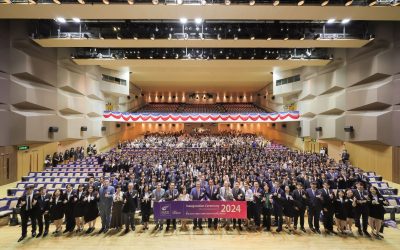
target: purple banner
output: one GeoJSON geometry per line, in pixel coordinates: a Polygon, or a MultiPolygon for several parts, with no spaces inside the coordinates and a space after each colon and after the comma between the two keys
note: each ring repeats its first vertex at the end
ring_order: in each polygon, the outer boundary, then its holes
{"type": "Polygon", "coordinates": [[[189,218],[189,219],[196,218],[232,218],[245,219],[247,216],[247,205],[245,201],[167,201],[163,202],[154,202],[154,215],[155,219],[166,219],[189,218]]]}

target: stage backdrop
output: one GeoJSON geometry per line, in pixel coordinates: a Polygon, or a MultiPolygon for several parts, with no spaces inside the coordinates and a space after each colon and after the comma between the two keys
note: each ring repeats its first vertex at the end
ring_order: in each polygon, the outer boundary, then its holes
{"type": "Polygon", "coordinates": [[[245,219],[247,215],[247,206],[245,201],[167,201],[163,202],[154,202],[154,213],[155,219],[160,219],[195,218],[236,218],[245,219]]]}

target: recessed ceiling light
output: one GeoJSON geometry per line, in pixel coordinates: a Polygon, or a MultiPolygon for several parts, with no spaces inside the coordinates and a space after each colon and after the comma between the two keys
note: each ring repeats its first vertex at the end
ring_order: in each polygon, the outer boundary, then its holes
{"type": "Polygon", "coordinates": [[[201,24],[203,21],[203,19],[201,18],[196,18],[195,21],[196,24],[201,24]]]}
{"type": "Polygon", "coordinates": [[[56,21],[60,23],[66,23],[66,19],[62,17],[58,17],[57,19],[56,17],[56,21]]]}
{"type": "Polygon", "coordinates": [[[72,18],[72,19],[75,23],[79,23],[82,21],[78,18],[72,18]]]}
{"type": "Polygon", "coordinates": [[[300,6],[304,5],[305,0],[299,0],[298,2],[298,6],[300,6]]]}
{"type": "Polygon", "coordinates": [[[327,22],[329,24],[331,24],[335,22],[337,20],[333,18],[330,19],[328,19],[327,22]]]}
{"type": "Polygon", "coordinates": [[[180,23],[185,24],[186,24],[188,20],[186,19],[188,18],[180,18],[180,23]]]}
{"type": "Polygon", "coordinates": [[[348,18],[345,19],[343,19],[341,23],[344,24],[346,24],[350,22],[352,20],[348,18]]]}
{"type": "Polygon", "coordinates": [[[56,4],[60,4],[62,3],[58,0],[54,0],[52,1],[56,4]]]}
{"type": "Polygon", "coordinates": [[[134,4],[134,0],[127,0],[127,1],[129,5],[133,5],[134,4]]]}

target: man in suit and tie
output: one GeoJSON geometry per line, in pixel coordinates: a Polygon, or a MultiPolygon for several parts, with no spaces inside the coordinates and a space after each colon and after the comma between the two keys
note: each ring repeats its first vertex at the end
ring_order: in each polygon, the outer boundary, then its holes
{"type": "MultiPolygon", "coordinates": [[[[205,197],[205,191],[202,187],[201,189],[201,185],[200,181],[196,181],[195,187],[191,189],[190,196],[191,200],[203,200],[205,197]]],[[[195,230],[198,226],[200,230],[201,228],[202,230],[202,218],[194,218],[193,221],[194,227],[193,225],[193,230],[195,230]]]]}
{"type": "Polygon", "coordinates": [[[64,199],[65,213],[65,217],[66,227],[63,233],[72,232],[73,232],[76,222],[75,224],[74,209],[74,199],[75,195],[73,191],[72,186],[71,184],[67,184],[66,187],[66,191],[64,194],[64,199]]]}
{"type": "Polygon", "coordinates": [[[101,219],[102,227],[98,233],[106,233],[108,232],[111,220],[111,211],[113,200],[113,196],[115,192],[114,186],[110,186],[110,184],[109,179],[105,179],[102,186],[99,190],[99,200],[98,205],[101,219]]]}
{"type": "MultiPolygon", "coordinates": [[[[161,186],[162,185],[161,183],[157,183],[156,188],[152,191],[153,202],[161,202],[163,199],[165,191],[161,186]]],[[[161,231],[163,228],[163,220],[159,219],[155,219],[155,223],[156,225],[155,230],[159,229],[161,231]]]]}
{"type": "Polygon", "coordinates": [[[259,186],[259,185],[258,181],[255,181],[253,185],[254,185],[252,189],[253,195],[253,204],[254,202],[253,209],[253,217],[256,228],[259,230],[261,229],[261,215],[262,205],[263,191],[259,186]]]}
{"type": "MultiPolygon", "coordinates": [[[[209,179],[208,184],[208,186],[206,186],[206,195],[208,200],[219,200],[219,187],[214,184],[214,180],[213,179],[209,179]]],[[[208,218],[208,228],[211,228],[213,223],[214,230],[215,229],[217,229],[218,223],[218,218],[208,218]]]]}
{"type": "Polygon", "coordinates": [[[39,229],[39,231],[36,237],[38,238],[42,236],[42,232],[44,238],[48,235],[50,220],[49,210],[50,208],[50,203],[51,195],[47,193],[47,191],[45,187],[41,187],[40,189],[39,187],[39,192],[36,196],[35,199],[37,200],[36,207],[36,211],[35,215],[39,229]],[[43,219],[44,221],[44,233],[43,230],[43,219]]]}
{"type": "Polygon", "coordinates": [[[276,232],[278,232],[278,233],[282,231],[283,221],[283,208],[279,201],[284,194],[284,192],[282,188],[279,186],[281,186],[279,181],[277,180],[276,180],[273,185],[272,191],[273,207],[273,211],[275,219],[277,224],[277,228],[276,232]]]}
{"type": "Polygon", "coordinates": [[[319,225],[319,221],[320,213],[322,209],[322,198],[321,193],[317,188],[317,182],[312,180],[311,184],[311,188],[306,189],[306,193],[308,208],[308,222],[310,230],[315,233],[321,234],[319,225]]]}
{"type": "Polygon", "coordinates": [[[123,194],[123,202],[124,202],[122,210],[123,219],[125,223],[125,233],[129,233],[129,227],[131,227],[132,231],[135,231],[135,223],[134,218],[137,206],[138,206],[138,198],[139,194],[138,194],[137,190],[134,189],[134,185],[132,182],[128,184],[128,191],[123,194]]]}
{"type": "MultiPolygon", "coordinates": [[[[236,181],[234,184],[234,188],[232,190],[233,200],[236,201],[244,201],[245,199],[245,194],[243,190],[241,189],[240,188],[239,182],[236,181]]],[[[233,219],[233,226],[234,230],[236,227],[237,222],[238,224],[240,232],[242,229],[243,231],[242,224],[242,219],[235,219],[237,218],[233,219]]]]}
{"type": "Polygon", "coordinates": [[[300,218],[300,227],[301,231],[306,232],[305,228],[304,227],[304,217],[307,204],[306,201],[306,193],[303,188],[303,184],[299,182],[298,182],[296,186],[296,190],[293,191],[293,199],[297,202],[299,209],[299,211],[298,212],[294,218],[294,228],[296,231],[299,218],[300,218]]]}
{"type": "Polygon", "coordinates": [[[323,185],[323,189],[320,190],[322,197],[323,218],[323,222],[325,230],[327,234],[335,234],[337,233],[333,231],[333,216],[334,212],[333,207],[334,195],[332,190],[330,190],[330,186],[328,182],[324,182],[323,185]]]}
{"type": "Polygon", "coordinates": [[[355,214],[354,215],[355,225],[358,229],[359,236],[364,234],[368,237],[371,237],[367,230],[368,228],[368,219],[369,211],[368,200],[369,198],[368,193],[369,192],[364,189],[364,185],[365,184],[360,181],[356,183],[356,190],[353,190],[354,196],[356,200],[355,214]],[[360,221],[362,215],[362,230],[361,227],[360,221]]]}
{"type": "MultiPolygon", "coordinates": [[[[169,188],[164,194],[164,200],[167,201],[176,201],[179,197],[179,191],[175,188],[175,184],[174,182],[170,182],[169,184],[169,188]]],[[[166,222],[166,231],[169,231],[171,222],[171,219],[167,219],[166,222]]],[[[176,230],[176,219],[172,219],[173,229],[176,230]]]]}
{"type": "MultiPolygon", "coordinates": [[[[223,184],[223,187],[220,188],[220,195],[219,193],[220,200],[225,201],[232,201],[233,199],[233,195],[232,191],[230,187],[230,181],[227,179],[226,179],[223,184]]],[[[226,227],[226,230],[229,230],[231,221],[230,219],[225,219],[223,226],[226,227]]]]}
{"type": "Polygon", "coordinates": [[[23,240],[26,237],[27,233],[27,225],[29,218],[31,221],[32,231],[32,237],[36,237],[36,227],[35,210],[36,202],[37,202],[34,198],[33,189],[35,188],[32,186],[27,186],[26,189],[25,194],[20,197],[17,203],[16,208],[20,208],[21,224],[22,232],[21,236],[18,241],[19,242],[23,240]]]}

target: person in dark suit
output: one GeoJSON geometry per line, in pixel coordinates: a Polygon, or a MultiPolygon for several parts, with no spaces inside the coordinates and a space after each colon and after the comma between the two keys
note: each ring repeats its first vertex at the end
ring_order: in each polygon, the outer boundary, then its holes
{"type": "MultiPolygon", "coordinates": [[[[243,189],[240,188],[239,182],[236,181],[232,190],[233,200],[236,201],[244,201],[245,199],[245,194],[243,190],[243,189]]],[[[236,225],[237,223],[240,231],[243,230],[242,225],[242,219],[235,219],[237,218],[233,219],[233,228],[236,229],[236,225]]]]}
{"type": "Polygon", "coordinates": [[[289,233],[293,233],[292,222],[293,218],[297,215],[297,211],[299,210],[298,206],[296,202],[293,198],[291,191],[290,193],[290,188],[287,184],[284,190],[284,194],[280,199],[282,203],[283,209],[283,213],[285,216],[285,222],[289,231],[289,233]]]}
{"type": "Polygon", "coordinates": [[[339,233],[345,234],[346,233],[347,225],[347,214],[346,203],[345,194],[343,190],[338,190],[337,194],[337,198],[333,200],[334,211],[336,222],[337,229],[339,233]]]}
{"type": "MultiPolygon", "coordinates": [[[[219,187],[215,185],[213,178],[208,181],[208,185],[206,187],[206,195],[208,200],[219,200],[219,187]]],[[[217,229],[218,225],[218,218],[208,218],[208,228],[214,227],[214,229],[217,229]]]]}
{"type": "Polygon", "coordinates": [[[266,183],[264,186],[263,194],[262,199],[262,210],[263,220],[262,225],[264,229],[264,231],[270,231],[271,225],[272,204],[273,203],[272,196],[269,190],[269,185],[266,183]]]}
{"type": "Polygon", "coordinates": [[[356,183],[356,188],[357,189],[353,190],[354,196],[356,200],[355,215],[354,217],[355,221],[355,225],[358,229],[359,236],[364,234],[368,237],[371,237],[367,230],[368,226],[369,204],[368,206],[369,198],[369,194],[367,190],[364,190],[364,184],[360,181],[356,183]],[[362,228],[361,226],[360,219],[362,216],[362,228]]]}
{"type": "Polygon", "coordinates": [[[273,211],[277,226],[276,232],[278,232],[278,233],[282,231],[283,221],[283,208],[280,201],[281,197],[284,195],[284,191],[282,190],[280,186],[280,182],[276,180],[273,185],[272,193],[273,201],[273,211]]]}
{"type": "Polygon", "coordinates": [[[39,193],[35,196],[36,204],[36,218],[39,229],[39,231],[36,237],[38,238],[41,237],[42,233],[44,238],[48,235],[50,220],[49,210],[50,208],[50,203],[51,195],[47,193],[47,191],[45,187],[41,187],[40,189],[39,187],[39,193]],[[43,220],[44,222],[44,233],[43,230],[43,220]]]}
{"type": "Polygon", "coordinates": [[[334,191],[330,190],[330,186],[328,182],[326,180],[323,184],[323,188],[320,190],[322,197],[323,220],[324,227],[327,234],[335,234],[337,233],[333,231],[333,216],[334,212],[333,208],[333,202],[335,197],[333,192],[334,191]]]}
{"type": "Polygon", "coordinates": [[[306,193],[304,189],[303,188],[303,184],[299,182],[298,182],[296,186],[296,190],[293,191],[293,199],[297,202],[299,210],[298,210],[294,219],[294,230],[297,230],[297,227],[299,219],[300,217],[300,230],[304,232],[306,232],[305,228],[304,227],[304,219],[305,211],[307,206],[306,193]]]}
{"type": "Polygon", "coordinates": [[[350,234],[352,234],[352,226],[354,222],[354,218],[356,203],[356,198],[355,198],[352,190],[350,189],[346,189],[345,208],[347,217],[346,222],[347,228],[346,232],[350,234]]]}
{"type": "Polygon", "coordinates": [[[31,233],[32,231],[32,237],[36,237],[36,222],[35,213],[36,213],[35,209],[37,200],[34,199],[33,188],[34,190],[33,186],[28,186],[25,190],[25,194],[21,196],[18,200],[17,204],[17,208],[20,208],[21,224],[22,232],[21,236],[18,240],[19,243],[21,241],[26,237],[27,233],[27,224],[29,219],[31,220],[32,224],[31,223],[32,228],[31,233]]]}
{"type": "Polygon", "coordinates": [[[260,230],[261,228],[261,219],[262,203],[263,191],[259,186],[258,180],[257,182],[256,180],[253,185],[254,185],[252,189],[253,195],[253,204],[254,202],[253,209],[253,217],[256,228],[256,229],[260,230]]]}
{"type": "MultiPolygon", "coordinates": [[[[191,189],[190,196],[191,200],[197,200],[199,201],[204,200],[205,196],[205,191],[202,187],[201,189],[201,185],[200,181],[196,181],[195,187],[191,189]]],[[[196,218],[194,219],[193,220],[193,230],[195,230],[198,226],[201,231],[202,227],[202,218],[196,218]]]]}
{"type": "Polygon", "coordinates": [[[84,186],[83,184],[79,184],[78,188],[74,194],[74,215],[75,221],[77,228],[76,232],[79,233],[83,231],[84,223],[83,216],[84,218],[85,210],[85,200],[84,202],[85,196],[84,186]]]}
{"type": "Polygon", "coordinates": [[[128,187],[128,191],[124,193],[123,197],[124,203],[122,210],[123,216],[125,223],[125,233],[129,233],[129,228],[130,226],[133,231],[135,231],[135,223],[134,218],[137,206],[138,206],[138,200],[139,196],[137,190],[134,189],[134,184],[129,182],[128,187]]]}
{"type": "Polygon", "coordinates": [[[97,204],[99,199],[99,195],[97,191],[95,191],[95,189],[94,185],[89,185],[84,198],[85,206],[84,220],[86,224],[87,222],[89,227],[85,233],[88,234],[92,233],[95,229],[96,220],[99,215],[99,212],[97,204]]]}
{"type": "Polygon", "coordinates": [[[379,191],[375,186],[371,186],[369,190],[369,203],[368,201],[369,209],[369,224],[372,230],[372,234],[377,238],[379,239],[383,239],[384,237],[380,233],[381,228],[383,223],[385,211],[384,207],[385,205],[389,205],[385,198],[381,195],[379,191]]]}
{"type": "Polygon", "coordinates": [[[310,230],[315,233],[321,234],[319,225],[319,221],[320,213],[322,209],[322,197],[320,192],[317,188],[317,183],[318,182],[315,181],[311,182],[311,188],[306,189],[306,193],[308,208],[307,212],[308,214],[308,222],[310,230]]]}
{"type": "MultiPolygon", "coordinates": [[[[170,182],[169,184],[169,188],[164,194],[164,200],[167,201],[174,201],[178,200],[179,196],[179,192],[176,188],[175,190],[175,184],[174,182],[170,182]]],[[[169,231],[171,222],[171,219],[167,219],[166,222],[166,231],[169,231]]],[[[176,219],[172,219],[173,229],[176,230],[176,219]]]]}
{"type": "Polygon", "coordinates": [[[142,216],[143,228],[143,230],[147,230],[148,229],[148,225],[151,212],[151,205],[152,193],[150,190],[148,185],[146,183],[143,188],[140,194],[141,203],[140,207],[142,216]]]}
{"type": "Polygon", "coordinates": [[[74,211],[75,203],[74,198],[76,197],[71,184],[67,184],[66,186],[66,190],[64,194],[63,200],[65,205],[64,206],[65,217],[66,227],[63,233],[72,232],[74,232],[73,231],[75,227],[75,220],[74,211]]]}
{"type": "Polygon", "coordinates": [[[54,224],[56,228],[55,232],[52,234],[59,235],[57,234],[61,233],[65,206],[66,201],[64,201],[64,196],[61,189],[56,189],[54,192],[52,197],[50,201],[50,217],[54,224]]]}

